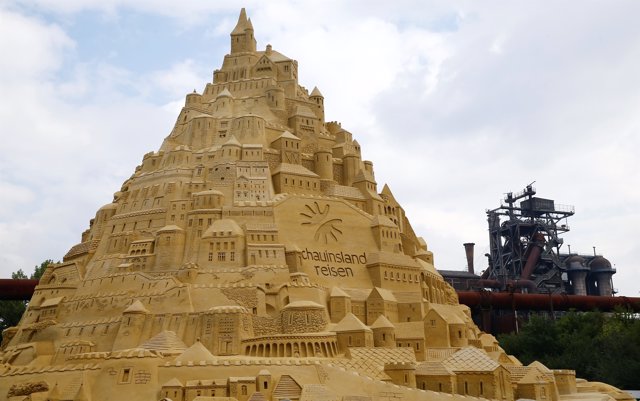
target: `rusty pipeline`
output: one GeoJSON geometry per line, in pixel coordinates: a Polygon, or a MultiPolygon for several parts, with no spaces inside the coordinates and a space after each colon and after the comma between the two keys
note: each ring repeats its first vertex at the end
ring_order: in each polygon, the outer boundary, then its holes
{"type": "Polygon", "coordinates": [[[0,300],[30,300],[39,281],[34,279],[0,279],[0,300]]]}
{"type": "Polygon", "coordinates": [[[557,294],[528,294],[499,292],[477,291],[458,291],[459,302],[470,307],[486,307],[490,306],[494,309],[510,310],[514,309],[527,310],[549,310],[551,306],[555,310],[567,311],[573,309],[581,311],[599,310],[605,312],[613,311],[617,307],[625,308],[635,312],[640,312],[640,298],[619,296],[617,297],[595,296],[588,296],[557,294]]]}

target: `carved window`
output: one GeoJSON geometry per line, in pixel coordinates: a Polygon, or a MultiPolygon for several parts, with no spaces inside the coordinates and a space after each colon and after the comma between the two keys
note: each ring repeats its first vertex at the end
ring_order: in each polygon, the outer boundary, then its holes
{"type": "Polygon", "coordinates": [[[131,368],[123,368],[121,371],[120,377],[119,384],[126,384],[131,382],[131,368]]]}

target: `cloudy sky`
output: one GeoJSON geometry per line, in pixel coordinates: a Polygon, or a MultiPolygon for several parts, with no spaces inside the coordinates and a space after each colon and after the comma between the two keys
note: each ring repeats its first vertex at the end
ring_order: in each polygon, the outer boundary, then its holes
{"type": "Polygon", "coordinates": [[[476,242],[476,270],[485,269],[488,240],[485,210],[498,206],[506,191],[519,191],[534,180],[539,196],[576,206],[565,241],[577,253],[602,253],[618,268],[613,283],[623,296],[640,296],[640,161],[640,23],[640,1],[560,1],[552,2],[434,1],[272,1],[138,0],[49,0],[22,1],[0,0],[0,277],[6,277],[19,268],[29,271],[47,257],[58,261],[78,241],[97,209],[108,201],[148,151],[156,150],[172,127],[187,92],[202,89],[229,50],[228,35],[235,24],[240,7],[245,6],[254,24],[259,49],[270,43],[277,50],[299,61],[300,83],[310,89],[317,85],[324,94],[327,119],[340,121],[361,143],[364,157],[373,161],[379,186],[387,182],[406,211],[416,232],[426,239],[440,269],[465,269],[463,242],[476,242]]]}

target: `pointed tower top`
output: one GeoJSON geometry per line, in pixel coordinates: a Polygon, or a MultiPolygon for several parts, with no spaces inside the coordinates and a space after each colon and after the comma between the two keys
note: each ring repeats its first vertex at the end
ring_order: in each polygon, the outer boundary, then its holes
{"type": "Polygon", "coordinates": [[[231,53],[254,52],[256,51],[256,41],[254,37],[254,31],[251,20],[247,18],[246,10],[242,8],[236,25],[231,34],[231,53]]]}
{"type": "Polygon", "coordinates": [[[317,87],[318,86],[315,86],[310,95],[310,97],[324,97],[317,87]]]}
{"type": "Polygon", "coordinates": [[[246,11],[245,8],[242,8],[236,25],[231,34],[232,35],[244,34],[247,29],[253,30],[253,27],[251,21],[247,17],[246,11]]]}

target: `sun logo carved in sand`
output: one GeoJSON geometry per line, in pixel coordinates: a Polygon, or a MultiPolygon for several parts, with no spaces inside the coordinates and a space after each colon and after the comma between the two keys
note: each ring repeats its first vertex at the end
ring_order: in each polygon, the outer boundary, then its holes
{"type": "Polygon", "coordinates": [[[322,208],[316,201],[311,204],[306,204],[304,212],[300,212],[301,216],[307,219],[300,224],[304,226],[308,225],[315,228],[314,240],[319,241],[323,241],[326,245],[330,240],[338,242],[338,236],[343,233],[339,226],[340,223],[342,223],[342,219],[334,218],[333,219],[329,218],[330,204],[325,204],[322,208]]]}

